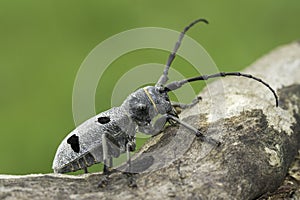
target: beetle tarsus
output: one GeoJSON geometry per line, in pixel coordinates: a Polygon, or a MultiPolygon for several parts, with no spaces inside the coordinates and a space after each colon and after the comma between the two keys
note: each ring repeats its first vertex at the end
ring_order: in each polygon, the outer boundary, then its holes
{"type": "Polygon", "coordinates": [[[98,188],[103,188],[107,186],[109,181],[109,175],[108,174],[104,174],[101,178],[101,179],[98,183],[98,188]]]}
{"type": "Polygon", "coordinates": [[[199,138],[201,141],[206,142],[215,146],[219,147],[221,144],[221,142],[210,137],[207,137],[203,135],[200,131],[199,129],[198,132],[195,134],[197,138],[199,138]]]}
{"type": "Polygon", "coordinates": [[[137,186],[136,180],[133,173],[127,172],[126,173],[128,183],[128,187],[132,188],[136,188],[137,186]]]}
{"type": "Polygon", "coordinates": [[[84,172],[84,173],[88,173],[88,171],[87,167],[85,167],[83,168],[84,172]]]}

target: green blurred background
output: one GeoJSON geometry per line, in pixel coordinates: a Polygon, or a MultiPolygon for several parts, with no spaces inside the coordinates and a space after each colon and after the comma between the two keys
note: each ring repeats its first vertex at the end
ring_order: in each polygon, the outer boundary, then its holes
{"type": "MultiPolygon", "coordinates": [[[[204,28],[191,30],[188,35],[201,43],[213,58],[220,70],[241,70],[274,47],[299,39],[300,33],[300,0],[258,0],[246,1],[230,0],[224,1],[194,0],[186,1],[178,0],[150,1],[126,0],[120,1],[113,0],[104,2],[99,0],[72,1],[42,0],[0,0],[0,85],[1,89],[0,108],[0,174],[50,173],[52,162],[57,147],[61,141],[74,127],[72,112],[72,90],[77,71],[85,58],[92,49],[102,41],[115,34],[132,28],[149,26],[170,28],[179,31],[192,20],[201,17],[208,19],[211,24],[204,28]]],[[[114,66],[134,66],[144,63],[165,63],[169,52],[151,50],[132,52],[114,62],[114,66]]],[[[110,105],[110,97],[114,78],[111,83],[105,83],[98,87],[96,98],[98,112],[108,109],[110,105]]],[[[186,61],[177,58],[174,64],[175,69],[186,61]]],[[[194,75],[192,72],[185,72],[194,75]]]]}

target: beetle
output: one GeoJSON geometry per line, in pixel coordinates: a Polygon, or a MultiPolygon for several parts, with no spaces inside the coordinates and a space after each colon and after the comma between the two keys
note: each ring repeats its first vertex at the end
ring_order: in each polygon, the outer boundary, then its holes
{"type": "Polygon", "coordinates": [[[128,172],[130,173],[131,162],[130,153],[135,150],[135,135],[137,131],[151,135],[155,135],[161,131],[167,122],[179,124],[184,127],[203,141],[217,145],[221,144],[212,138],[206,137],[197,129],[179,119],[178,114],[174,108],[175,106],[184,109],[193,106],[199,102],[198,96],[191,104],[171,103],[168,93],[177,89],[190,82],[205,80],[218,77],[233,76],[239,76],[249,78],[259,82],[265,86],[273,93],[276,103],[276,107],[278,107],[278,98],[276,93],[269,84],[258,78],[251,75],[238,72],[224,72],[208,75],[203,75],[169,83],[167,85],[168,77],[168,72],[171,65],[181,44],[183,38],[186,33],[191,27],[200,22],[208,24],[208,21],[204,19],[197,19],[184,28],[180,34],[173,50],[170,54],[162,75],[154,86],[147,86],[139,89],[130,94],[119,107],[114,107],[91,118],[81,124],[67,136],[58,147],[53,163],[52,167],[55,173],[64,173],[76,171],[82,169],[87,173],[87,167],[97,163],[104,162],[103,174],[108,174],[109,169],[112,165],[112,157],[118,157],[122,153],[127,153],[128,172]]]}

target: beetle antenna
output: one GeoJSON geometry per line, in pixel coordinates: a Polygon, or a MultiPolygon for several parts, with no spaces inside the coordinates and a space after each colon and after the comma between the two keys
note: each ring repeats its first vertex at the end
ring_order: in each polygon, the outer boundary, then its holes
{"type": "Polygon", "coordinates": [[[167,92],[175,90],[179,88],[185,84],[189,82],[191,82],[203,80],[207,80],[211,78],[221,77],[230,76],[240,76],[248,78],[253,79],[261,83],[267,87],[273,94],[275,98],[276,103],[276,107],[278,107],[278,97],[274,89],[268,84],[261,79],[260,79],[249,74],[246,74],[238,72],[222,72],[218,73],[215,74],[199,76],[182,80],[181,81],[177,81],[170,83],[169,84],[165,86],[165,91],[167,92]]]}
{"type": "Polygon", "coordinates": [[[199,22],[203,22],[207,24],[208,24],[208,21],[205,19],[204,19],[201,18],[194,21],[184,28],[184,29],[180,34],[178,40],[175,45],[173,50],[170,54],[166,64],[165,68],[163,72],[163,74],[160,78],[156,84],[156,86],[161,86],[165,84],[168,80],[168,72],[171,65],[181,44],[183,38],[187,31],[192,27],[199,22]]]}

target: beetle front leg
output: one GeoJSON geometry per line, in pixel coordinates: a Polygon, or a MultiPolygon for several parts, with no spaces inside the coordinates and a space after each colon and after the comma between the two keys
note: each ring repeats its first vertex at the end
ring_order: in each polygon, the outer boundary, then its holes
{"type": "Polygon", "coordinates": [[[161,132],[165,125],[168,119],[168,116],[167,115],[163,115],[159,117],[154,123],[154,125],[150,124],[146,126],[139,126],[139,129],[138,130],[143,133],[150,135],[156,135],[161,132]]]}
{"type": "Polygon", "coordinates": [[[196,135],[196,137],[200,138],[201,140],[217,146],[221,145],[220,144],[220,142],[212,138],[206,137],[197,129],[185,122],[180,120],[180,119],[174,116],[167,114],[167,117],[170,119],[175,121],[179,124],[186,128],[192,132],[196,135]]]}
{"type": "Polygon", "coordinates": [[[127,171],[124,173],[127,175],[128,181],[128,186],[131,187],[137,187],[137,185],[135,179],[134,179],[132,171],[131,158],[130,152],[135,148],[135,144],[133,144],[130,142],[129,141],[126,145],[127,162],[127,171]]]}

